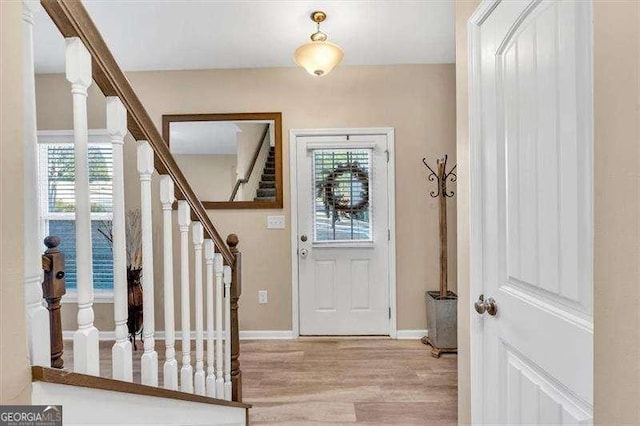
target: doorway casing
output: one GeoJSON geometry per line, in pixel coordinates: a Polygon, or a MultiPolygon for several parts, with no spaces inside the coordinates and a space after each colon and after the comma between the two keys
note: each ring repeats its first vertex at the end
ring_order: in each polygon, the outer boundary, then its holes
{"type": "Polygon", "coordinates": [[[299,137],[312,136],[331,136],[382,135],[386,137],[389,160],[387,164],[388,194],[388,202],[389,256],[388,260],[389,286],[389,301],[390,315],[389,334],[391,338],[397,338],[396,274],[395,212],[395,149],[394,128],[388,127],[378,128],[349,128],[327,129],[292,129],[289,133],[289,164],[291,223],[291,256],[292,262],[291,271],[292,291],[291,295],[292,305],[292,337],[297,339],[300,335],[299,309],[298,242],[298,231],[297,158],[296,142],[299,137]]]}

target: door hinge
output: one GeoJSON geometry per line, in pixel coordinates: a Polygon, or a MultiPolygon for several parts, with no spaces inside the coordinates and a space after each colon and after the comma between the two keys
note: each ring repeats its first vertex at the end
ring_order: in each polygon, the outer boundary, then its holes
{"type": "Polygon", "coordinates": [[[389,163],[390,159],[390,154],[389,150],[385,150],[386,158],[387,163],[389,163]]]}
{"type": "Polygon", "coordinates": [[[388,318],[391,319],[391,309],[389,306],[388,311],[388,318]]]}
{"type": "Polygon", "coordinates": [[[391,236],[390,229],[388,229],[388,241],[389,241],[391,240],[391,236]]]}

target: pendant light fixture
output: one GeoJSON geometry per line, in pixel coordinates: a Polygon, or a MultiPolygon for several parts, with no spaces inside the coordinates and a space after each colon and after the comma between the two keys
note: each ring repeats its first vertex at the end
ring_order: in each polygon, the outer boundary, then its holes
{"type": "Polygon", "coordinates": [[[311,18],[317,25],[317,31],[310,36],[311,41],[304,44],[297,48],[294,54],[294,59],[296,63],[307,70],[311,74],[317,76],[322,76],[327,74],[336,66],[341,62],[344,56],[343,50],[337,45],[327,41],[327,35],[320,31],[320,23],[326,19],[326,14],[321,11],[315,11],[311,14],[311,18]]]}

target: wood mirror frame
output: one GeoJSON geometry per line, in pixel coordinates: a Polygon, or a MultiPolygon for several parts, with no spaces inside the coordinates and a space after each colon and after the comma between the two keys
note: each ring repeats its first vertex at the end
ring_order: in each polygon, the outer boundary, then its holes
{"type": "MultiPolygon", "coordinates": [[[[162,120],[163,138],[166,144],[170,147],[170,123],[177,122],[212,121],[241,121],[264,120],[272,120],[274,124],[275,166],[275,201],[219,201],[201,200],[205,209],[279,209],[283,208],[283,182],[282,159],[282,117],[280,112],[267,112],[265,113],[227,113],[205,114],[166,114],[162,116],[162,120]]],[[[250,175],[257,159],[257,150],[253,157],[248,175],[250,175]]],[[[243,182],[240,178],[236,183],[233,193],[237,191],[238,186],[243,182]]]]}

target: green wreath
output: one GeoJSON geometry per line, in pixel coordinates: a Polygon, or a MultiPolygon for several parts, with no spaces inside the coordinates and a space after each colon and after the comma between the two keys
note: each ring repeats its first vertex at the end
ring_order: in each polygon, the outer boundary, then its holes
{"type": "Polygon", "coordinates": [[[346,214],[356,214],[366,209],[369,204],[369,177],[367,171],[363,169],[356,163],[337,166],[332,172],[330,172],[321,184],[320,189],[320,194],[329,213],[329,210],[346,214]],[[353,205],[352,198],[336,194],[336,190],[340,184],[345,184],[337,179],[344,174],[351,174],[358,180],[361,185],[361,200],[353,205]]]}

